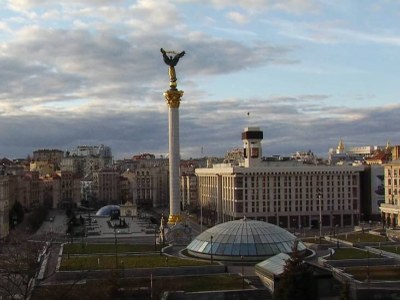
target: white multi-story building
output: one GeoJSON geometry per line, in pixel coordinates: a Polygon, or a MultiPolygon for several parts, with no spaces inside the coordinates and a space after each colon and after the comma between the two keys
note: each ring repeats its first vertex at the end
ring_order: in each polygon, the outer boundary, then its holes
{"type": "Polygon", "coordinates": [[[123,200],[120,196],[118,189],[119,179],[119,172],[112,169],[102,169],[93,173],[93,184],[92,182],[93,195],[97,202],[101,205],[116,204],[120,204],[123,200]]]}
{"type": "Polygon", "coordinates": [[[133,199],[135,203],[139,206],[156,207],[166,207],[168,203],[168,197],[169,193],[168,184],[168,165],[160,165],[151,167],[145,164],[138,167],[134,172],[133,189],[133,199]]]}
{"type": "Polygon", "coordinates": [[[391,162],[384,165],[384,175],[385,203],[380,205],[380,210],[382,215],[382,219],[387,227],[397,227],[400,223],[400,160],[395,160],[391,162]]]}
{"type": "Polygon", "coordinates": [[[65,157],[61,160],[61,171],[70,171],[79,176],[83,178],[92,177],[93,173],[100,170],[104,168],[112,168],[112,157],[111,148],[107,146],[102,145],[98,146],[77,146],[77,148],[67,152],[65,157]]]}
{"type": "Polygon", "coordinates": [[[261,141],[264,133],[257,127],[249,127],[242,134],[245,161],[243,166],[215,165],[211,168],[205,168],[197,169],[199,201],[203,208],[215,211],[218,223],[245,217],[266,221],[289,228],[313,227],[317,228],[321,219],[323,227],[355,225],[359,222],[360,208],[360,173],[365,168],[361,166],[324,166],[306,165],[276,164],[272,166],[261,160],[262,154],[261,141]]]}

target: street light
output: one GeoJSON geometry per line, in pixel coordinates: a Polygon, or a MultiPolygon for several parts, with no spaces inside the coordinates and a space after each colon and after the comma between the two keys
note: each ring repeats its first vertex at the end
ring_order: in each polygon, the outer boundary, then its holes
{"type": "Polygon", "coordinates": [[[337,223],[335,226],[336,230],[336,238],[337,248],[339,248],[339,237],[338,236],[339,232],[339,228],[337,227],[339,227],[337,223]]]}
{"type": "Polygon", "coordinates": [[[367,282],[371,281],[370,280],[370,270],[369,266],[370,268],[369,258],[370,258],[369,254],[369,250],[367,250],[367,282]]]}
{"type": "Polygon", "coordinates": [[[242,289],[244,289],[244,267],[243,260],[244,258],[242,254],[241,259],[242,274],[242,289]]]}
{"type": "Polygon", "coordinates": [[[296,224],[296,218],[294,218],[292,219],[293,227],[293,233],[295,236],[296,224]]]}
{"type": "Polygon", "coordinates": [[[201,223],[200,228],[200,233],[204,232],[203,231],[203,211],[202,206],[203,208],[201,201],[200,204],[200,223],[201,221],[200,225],[201,223]]]}
{"type": "Polygon", "coordinates": [[[118,267],[118,257],[117,252],[118,254],[117,249],[117,233],[116,229],[117,227],[115,222],[113,225],[114,231],[114,235],[115,251],[115,269],[119,268],[118,267]]]}
{"type": "Polygon", "coordinates": [[[321,244],[322,232],[322,206],[321,199],[322,195],[320,190],[318,187],[317,191],[317,195],[319,200],[319,236],[320,242],[321,244]]]}
{"type": "Polygon", "coordinates": [[[154,250],[157,251],[157,224],[154,224],[154,248],[155,246],[154,250]]]}
{"type": "Polygon", "coordinates": [[[213,262],[213,236],[211,235],[210,239],[211,243],[211,247],[210,252],[211,250],[211,255],[210,259],[211,261],[211,265],[213,262]]]}

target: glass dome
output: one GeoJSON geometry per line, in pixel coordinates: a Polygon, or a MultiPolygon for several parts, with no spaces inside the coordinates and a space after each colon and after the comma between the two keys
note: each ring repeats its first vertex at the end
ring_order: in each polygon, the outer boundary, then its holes
{"type": "Polygon", "coordinates": [[[96,216],[100,216],[109,217],[115,215],[119,215],[120,213],[120,206],[116,205],[108,205],[101,208],[96,212],[96,216]]]}
{"type": "Polygon", "coordinates": [[[305,245],[292,234],[286,230],[278,226],[266,222],[246,219],[242,219],[219,224],[205,231],[198,236],[186,247],[189,254],[197,257],[210,258],[212,252],[214,259],[227,260],[262,260],[268,257],[281,253],[291,253],[296,240],[297,242],[297,250],[301,253],[306,250],[305,245]]]}

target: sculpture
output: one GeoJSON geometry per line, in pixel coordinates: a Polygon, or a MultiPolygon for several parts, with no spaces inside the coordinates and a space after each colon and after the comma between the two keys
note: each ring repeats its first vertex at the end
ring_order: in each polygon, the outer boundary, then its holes
{"type": "Polygon", "coordinates": [[[176,66],[180,58],[184,56],[185,55],[185,51],[180,52],[182,53],[169,52],[167,53],[172,53],[176,55],[174,56],[168,56],[166,51],[162,48],[160,50],[163,56],[164,62],[169,66],[170,86],[172,87],[176,87],[176,81],[177,81],[175,69],[174,67],[176,66]]]}

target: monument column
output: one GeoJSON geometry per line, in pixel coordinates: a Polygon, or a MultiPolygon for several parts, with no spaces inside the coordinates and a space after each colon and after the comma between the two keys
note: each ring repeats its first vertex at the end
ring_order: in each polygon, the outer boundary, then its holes
{"type": "Polygon", "coordinates": [[[182,221],[182,217],[180,213],[180,204],[181,200],[180,189],[180,155],[179,132],[179,111],[180,101],[184,91],[177,90],[177,81],[175,67],[180,59],[186,52],[177,53],[173,51],[166,51],[161,48],[161,52],[163,55],[164,62],[169,66],[170,89],[163,93],[168,107],[169,113],[168,118],[169,124],[169,128],[168,132],[169,136],[169,181],[170,203],[170,214],[167,222],[172,225],[182,221]],[[168,56],[168,54],[174,54],[173,55],[168,56]]]}
{"type": "Polygon", "coordinates": [[[169,137],[169,180],[170,202],[170,214],[167,223],[174,224],[182,220],[180,213],[180,154],[179,131],[179,111],[180,99],[183,95],[183,91],[173,90],[169,90],[163,93],[169,108],[169,131],[168,129],[169,137]]]}

